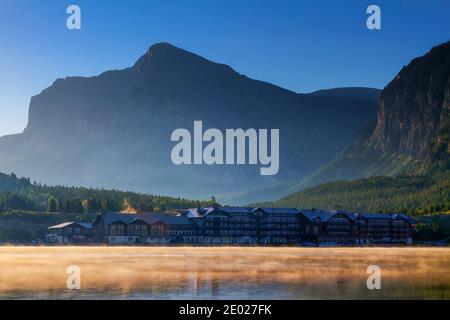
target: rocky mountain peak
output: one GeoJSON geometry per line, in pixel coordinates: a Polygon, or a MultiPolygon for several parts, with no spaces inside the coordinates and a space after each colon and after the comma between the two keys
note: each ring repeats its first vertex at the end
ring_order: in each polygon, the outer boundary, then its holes
{"type": "Polygon", "coordinates": [[[231,67],[221,64],[213,62],[193,53],[177,47],[167,42],[160,42],[152,45],[145,54],[138,59],[133,68],[139,72],[144,72],[154,70],[164,71],[166,73],[183,73],[188,71],[201,72],[212,72],[223,71],[228,72],[233,71],[231,67]]]}
{"type": "Polygon", "coordinates": [[[450,98],[450,41],[434,48],[422,57],[412,60],[410,64],[402,69],[399,73],[383,91],[380,97],[380,101],[377,126],[372,137],[372,144],[383,153],[396,152],[422,159],[430,156],[438,141],[439,133],[447,129],[449,122],[450,98]]]}

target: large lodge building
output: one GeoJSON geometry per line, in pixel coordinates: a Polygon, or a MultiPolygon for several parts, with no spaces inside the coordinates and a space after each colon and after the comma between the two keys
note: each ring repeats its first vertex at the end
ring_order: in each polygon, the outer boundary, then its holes
{"type": "Polygon", "coordinates": [[[91,223],[68,222],[48,228],[51,233],[45,237],[50,242],[75,243],[146,244],[291,244],[320,245],[406,244],[411,244],[415,220],[404,214],[363,214],[337,210],[302,210],[290,208],[258,208],[236,207],[208,207],[208,208],[188,210],[176,216],[167,214],[145,213],[135,214],[113,213],[102,213],[91,223]]]}

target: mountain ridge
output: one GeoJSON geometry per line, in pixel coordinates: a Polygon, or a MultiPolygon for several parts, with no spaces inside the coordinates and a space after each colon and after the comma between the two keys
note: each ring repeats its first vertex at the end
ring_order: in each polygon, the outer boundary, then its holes
{"type": "Polygon", "coordinates": [[[240,74],[227,65],[216,63],[166,43],[151,46],[131,67],[120,70],[107,71],[93,77],[70,77],[58,79],[38,95],[31,98],[28,124],[23,133],[0,138],[0,171],[16,173],[44,183],[114,188],[195,198],[208,198],[213,194],[227,194],[231,186],[238,192],[251,190],[260,185],[268,185],[297,180],[330,160],[352,141],[357,131],[376,116],[376,100],[379,90],[365,88],[343,89],[347,92],[339,97],[317,94],[301,94],[240,74]],[[214,127],[223,130],[227,128],[279,128],[281,133],[280,174],[272,177],[261,177],[256,166],[174,166],[170,160],[171,143],[170,134],[176,128],[191,128],[194,120],[203,120],[205,129],[214,127]],[[349,95],[350,90],[362,98],[354,99],[349,95]]]}
{"type": "Polygon", "coordinates": [[[370,134],[358,139],[331,162],[300,182],[296,187],[297,191],[312,186],[336,180],[347,180],[385,175],[390,176],[414,174],[424,174],[437,165],[445,170],[449,169],[450,95],[450,41],[432,48],[426,55],[414,59],[400,71],[381,93],[377,124],[370,134]]]}

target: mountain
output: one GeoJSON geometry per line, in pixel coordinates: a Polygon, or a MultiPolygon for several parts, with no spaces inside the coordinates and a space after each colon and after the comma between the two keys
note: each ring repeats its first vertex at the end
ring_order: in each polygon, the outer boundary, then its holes
{"type": "Polygon", "coordinates": [[[324,165],[351,143],[359,130],[375,119],[379,90],[366,88],[348,88],[327,90],[308,94],[299,94],[261,81],[253,80],[225,65],[212,62],[199,56],[166,43],[154,44],[132,67],[121,70],[108,71],[94,77],[71,77],[59,79],[38,95],[31,98],[28,124],[23,133],[0,138],[0,171],[16,173],[44,183],[112,188],[195,198],[209,197],[213,194],[222,194],[243,192],[261,187],[296,181],[324,165]],[[280,129],[280,172],[273,176],[259,176],[259,166],[242,165],[226,166],[189,165],[177,166],[170,161],[171,150],[175,144],[170,139],[172,131],[178,128],[192,129],[194,120],[202,120],[204,128],[280,129]]]}
{"type": "MultiPolygon", "coordinates": [[[[434,48],[422,57],[414,59],[411,63],[403,68],[381,93],[377,123],[363,131],[355,142],[335,159],[295,185],[285,185],[281,199],[265,205],[286,206],[307,206],[332,207],[339,205],[351,210],[371,210],[375,211],[392,210],[408,210],[423,213],[446,211],[450,210],[450,137],[450,41],[434,48]]],[[[261,194],[265,194],[268,190],[261,190],[261,194]]]]}
{"type": "Polygon", "coordinates": [[[440,138],[440,134],[450,129],[450,41],[434,48],[424,56],[413,60],[408,66],[404,67],[381,93],[377,125],[371,139],[371,143],[375,149],[385,154],[394,152],[412,156],[417,159],[428,159],[432,157],[435,147],[439,148],[441,144],[449,144],[440,138]]]}
{"type": "Polygon", "coordinates": [[[299,190],[325,182],[375,176],[391,176],[415,174],[424,174],[436,167],[447,171],[450,166],[450,41],[431,49],[426,55],[413,60],[399,72],[381,93],[377,121],[374,127],[367,127],[355,142],[335,159],[301,181],[295,186],[290,188],[291,191],[299,190]]]}

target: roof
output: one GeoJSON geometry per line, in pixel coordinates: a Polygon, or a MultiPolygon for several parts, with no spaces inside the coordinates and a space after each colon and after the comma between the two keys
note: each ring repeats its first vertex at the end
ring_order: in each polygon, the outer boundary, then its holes
{"type": "MultiPolygon", "coordinates": [[[[106,224],[111,224],[117,222],[121,222],[125,224],[129,224],[138,221],[143,221],[149,224],[160,222],[167,224],[189,224],[198,218],[205,216],[213,212],[221,212],[232,215],[249,214],[256,212],[263,212],[267,214],[302,214],[311,221],[316,221],[317,219],[322,222],[327,222],[337,214],[344,214],[349,220],[353,221],[357,219],[395,219],[400,218],[412,224],[416,221],[404,214],[380,213],[371,214],[367,213],[358,214],[343,210],[319,210],[303,209],[299,210],[294,208],[259,208],[237,207],[220,207],[218,208],[208,207],[201,209],[191,209],[187,211],[182,215],[175,216],[166,214],[156,213],[124,214],[126,213],[105,213],[101,215],[106,224]]],[[[62,224],[53,228],[66,226],[62,224]]]]}
{"type": "Polygon", "coordinates": [[[416,222],[417,221],[407,215],[402,213],[403,214],[397,214],[396,216],[401,218],[405,220],[406,221],[411,224],[415,224],[416,222]]]}
{"type": "Polygon", "coordinates": [[[90,229],[92,228],[92,223],[75,223],[85,228],[90,229]]]}
{"type": "Polygon", "coordinates": [[[152,224],[157,222],[161,222],[167,224],[187,224],[191,223],[189,218],[184,216],[174,216],[165,214],[149,213],[132,214],[118,213],[103,213],[102,216],[103,219],[106,224],[110,224],[114,223],[119,222],[126,224],[130,224],[136,221],[143,221],[149,224],[152,224]]]}
{"type": "Polygon", "coordinates": [[[187,217],[198,217],[205,216],[212,212],[221,212],[232,215],[233,214],[245,214],[259,212],[263,212],[267,214],[297,214],[301,213],[311,221],[319,219],[322,222],[326,222],[337,214],[345,215],[349,220],[354,221],[358,218],[373,219],[395,219],[397,216],[413,224],[414,220],[404,214],[390,214],[386,213],[368,214],[369,213],[361,214],[354,213],[344,210],[320,210],[288,208],[277,208],[259,207],[255,208],[243,207],[222,207],[216,208],[208,207],[198,210],[190,210],[189,214],[186,214],[187,217]]]}
{"type": "Polygon", "coordinates": [[[392,214],[386,213],[361,213],[363,214],[358,214],[358,218],[375,219],[392,219],[392,214]]]}
{"type": "Polygon", "coordinates": [[[191,222],[190,218],[183,216],[174,216],[165,214],[147,213],[140,213],[142,214],[137,214],[137,219],[143,220],[144,221],[150,224],[157,222],[162,222],[168,224],[190,224],[191,222]]]}
{"type": "Polygon", "coordinates": [[[189,218],[197,218],[202,217],[206,215],[215,210],[214,207],[207,207],[203,208],[194,208],[188,209],[182,212],[183,213],[179,215],[181,216],[185,216],[189,218]]]}
{"type": "Polygon", "coordinates": [[[388,219],[389,220],[393,220],[398,218],[402,219],[411,224],[415,224],[415,220],[405,214],[385,213],[365,213],[363,214],[358,214],[357,217],[360,218],[369,219],[367,220],[373,219],[377,219],[384,220],[388,219]]]}
{"type": "Polygon", "coordinates": [[[183,212],[182,213],[180,216],[185,216],[189,218],[196,218],[200,217],[201,214],[197,208],[191,208],[193,209],[189,209],[183,212]]]}
{"type": "Polygon", "coordinates": [[[102,217],[105,224],[111,224],[117,222],[121,222],[126,224],[130,224],[135,218],[136,220],[136,214],[115,213],[114,213],[104,213],[100,216],[102,217]]]}
{"type": "Polygon", "coordinates": [[[64,223],[63,223],[49,227],[48,229],[60,229],[73,224],[75,222],[66,222],[64,223]]]}
{"type": "Polygon", "coordinates": [[[251,208],[243,207],[220,207],[214,210],[208,212],[217,211],[228,213],[249,213],[251,212],[251,208]]]}
{"type": "Polygon", "coordinates": [[[330,218],[336,214],[336,212],[320,210],[315,210],[305,209],[300,211],[302,214],[310,220],[312,221],[316,220],[320,220],[322,222],[327,222],[330,218]]]}
{"type": "Polygon", "coordinates": [[[71,225],[77,225],[87,229],[91,229],[92,227],[92,223],[88,223],[72,222],[66,222],[64,223],[63,223],[49,227],[48,229],[61,229],[71,225]]]}
{"type": "Polygon", "coordinates": [[[252,213],[260,211],[265,213],[268,214],[298,214],[299,212],[297,209],[293,208],[275,208],[259,207],[255,208],[243,207],[220,207],[215,209],[213,208],[208,208],[208,209],[205,214],[206,215],[212,212],[223,212],[229,214],[245,214],[252,213]]]}
{"type": "Polygon", "coordinates": [[[299,212],[297,209],[293,208],[273,208],[263,207],[261,208],[255,208],[250,211],[253,212],[260,210],[268,214],[298,214],[299,212]]]}
{"type": "Polygon", "coordinates": [[[342,210],[316,210],[305,209],[298,211],[300,212],[311,221],[319,219],[322,222],[326,222],[328,221],[336,215],[341,214],[345,215],[348,219],[353,221],[356,219],[357,215],[354,213],[348,211],[342,210]]]}

